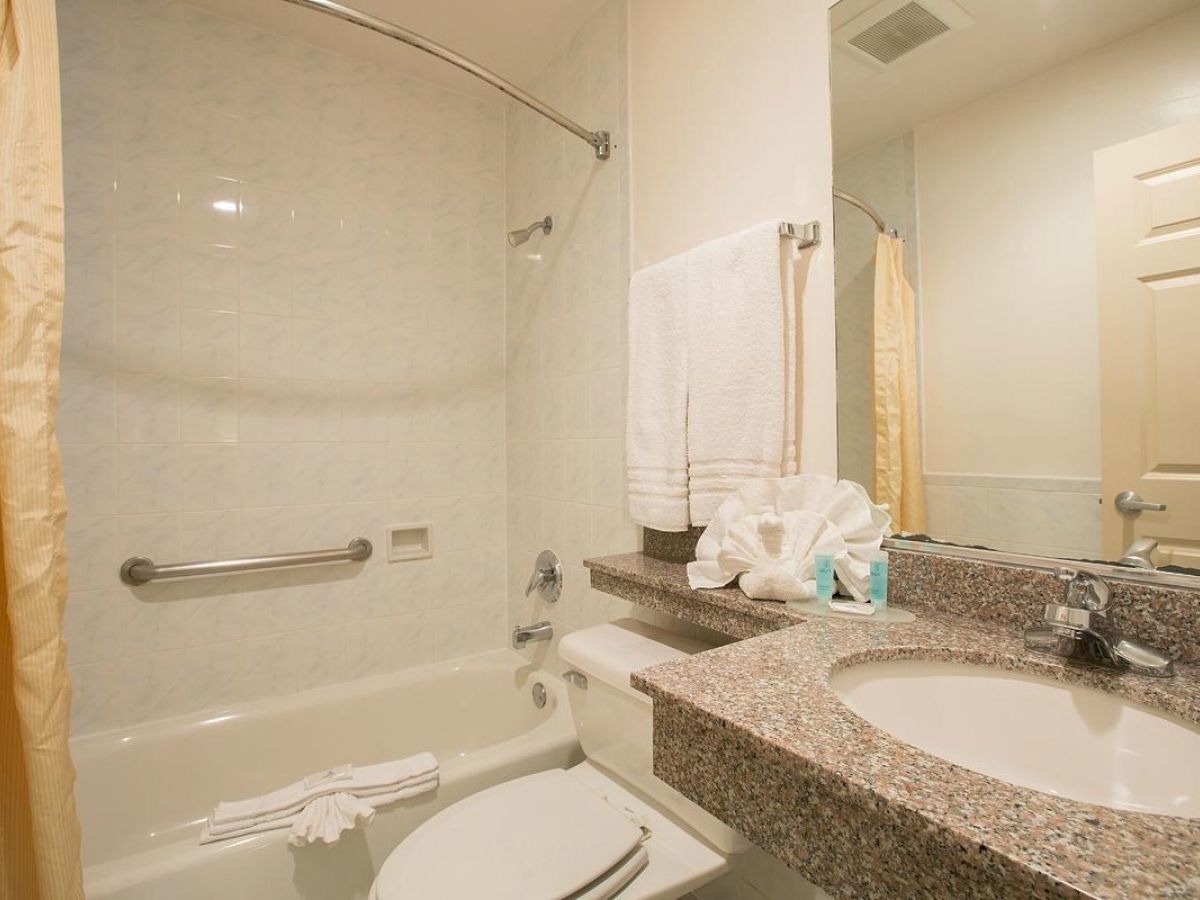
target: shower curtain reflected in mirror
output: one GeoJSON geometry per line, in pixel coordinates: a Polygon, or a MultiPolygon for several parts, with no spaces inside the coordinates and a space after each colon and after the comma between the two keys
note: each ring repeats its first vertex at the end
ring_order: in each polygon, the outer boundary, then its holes
{"type": "Polygon", "coordinates": [[[64,285],[62,180],[58,57],[55,0],[0,0],[0,591],[0,897],[27,900],[71,900],[82,897],[78,827],[73,798],[74,771],[68,748],[70,694],[62,627],[67,584],[64,527],[66,508],[55,426],[64,285]]]}
{"type": "Polygon", "coordinates": [[[886,234],[878,234],[875,256],[874,349],[873,379],[875,427],[875,502],[888,505],[895,529],[905,532],[923,532],[926,526],[924,486],[922,472],[920,416],[914,293],[904,275],[903,240],[886,234]]]}

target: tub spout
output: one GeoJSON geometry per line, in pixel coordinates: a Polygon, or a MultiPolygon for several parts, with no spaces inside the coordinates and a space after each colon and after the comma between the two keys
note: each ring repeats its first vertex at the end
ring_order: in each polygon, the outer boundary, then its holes
{"type": "Polygon", "coordinates": [[[552,624],[548,621],[544,621],[531,625],[514,627],[512,634],[512,648],[519,650],[524,648],[529,643],[533,641],[546,641],[551,639],[553,635],[552,624]]]}

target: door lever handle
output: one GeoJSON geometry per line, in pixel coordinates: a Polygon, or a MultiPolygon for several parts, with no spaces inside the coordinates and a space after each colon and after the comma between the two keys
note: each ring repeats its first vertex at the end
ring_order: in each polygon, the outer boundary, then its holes
{"type": "Polygon", "coordinates": [[[1143,500],[1140,495],[1132,491],[1124,491],[1116,495],[1114,502],[1115,508],[1121,515],[1134,516],[1143,511],[1155,511],[1159,512],[1167,510],[1167,505],[1143,500]]]}

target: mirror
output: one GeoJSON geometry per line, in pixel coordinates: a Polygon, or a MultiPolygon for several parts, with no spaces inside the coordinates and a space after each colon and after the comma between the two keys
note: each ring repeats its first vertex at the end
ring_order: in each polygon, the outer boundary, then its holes
{"type": "Polygon", "coordinates": [[[1128,566],[1200,567],[1200,1],[1173,0],[843,0],[831,10],[839,440],[839,469],[890,506],[897,529],[949,542],[1041,556],[1124,561],[1128,566]]]}

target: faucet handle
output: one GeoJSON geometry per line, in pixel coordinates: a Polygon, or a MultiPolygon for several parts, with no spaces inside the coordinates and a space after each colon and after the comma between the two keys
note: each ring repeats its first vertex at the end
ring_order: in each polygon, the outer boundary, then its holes
{"type": "Polygon", "coordinates": [[[562,566],[556,554],[551,550],[541,550],[536,560],[533,572],[525,590],[526,598],[536,591],[547,603],[555,603],[561,595],[563,582],[563,573],[562,566]]]}
{"type": "Polygon", "coordinates": [[[1111,588],[1102,578],[1090,572],[1064,567],[1056,570],[1056,577],[1064,583],[1064,596],[1063,605],[1070,608],[1087,610],[1094,613],[1105,614],[1111,601],[1111,588]]]}

